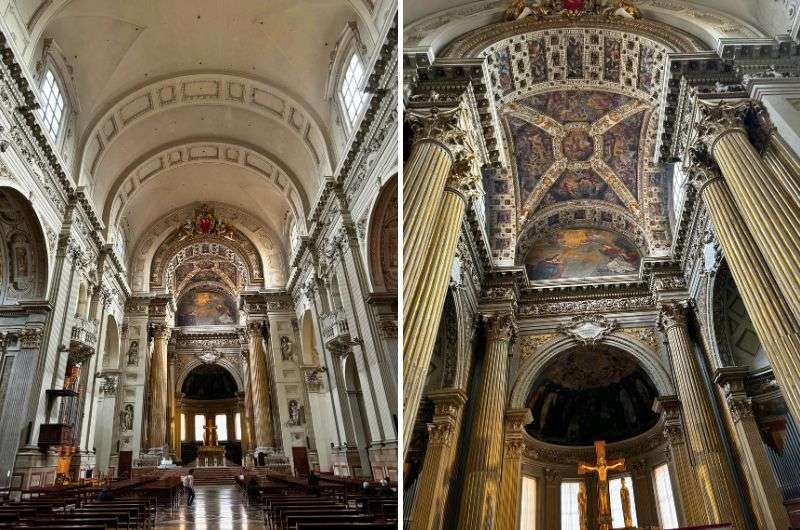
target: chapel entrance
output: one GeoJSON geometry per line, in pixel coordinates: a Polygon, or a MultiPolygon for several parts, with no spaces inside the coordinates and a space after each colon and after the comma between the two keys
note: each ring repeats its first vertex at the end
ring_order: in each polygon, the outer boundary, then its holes
{"type": "Polygon", "coordinates": [[[241,431],[242,411],[236,382],[233,376],[223,367],[217,364],[202,364],[193,369],[185,378],[180,391],[181,396],[178,406],[181,424],[181,453],[183,465],[205,467],[219,465],[242,465],[241,431]],[[208,446],[220,446],[220,452],[224,457],[224,461],[212,458],[208,446]],[[209,433],[213,426],[217,440],[209,441],[209,433]]]}

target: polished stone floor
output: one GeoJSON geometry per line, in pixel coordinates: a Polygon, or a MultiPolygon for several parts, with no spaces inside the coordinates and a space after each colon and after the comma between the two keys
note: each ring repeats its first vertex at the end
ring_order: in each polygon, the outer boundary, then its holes
{"type": "Polygon", "coordinates": [[[187,507],[184,500],[179,507],[171,509],[160,508],[158,513],[156,530],[261,530],[265,529],[260,509],[248,507],[238,487],[234,485],[226,486],[199,486],[195,488],[196,498],[192,507],[187,507]]]}

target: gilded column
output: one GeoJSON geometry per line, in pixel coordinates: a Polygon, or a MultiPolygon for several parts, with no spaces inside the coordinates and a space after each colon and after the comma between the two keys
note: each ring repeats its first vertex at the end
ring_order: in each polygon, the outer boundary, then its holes
{"type": "MultiPolygon", "coordinates": [[[[465,209],[470,197],[476,194],[480,179],[479,174],[470,155],[462,153],[463,163],[456,164],[453,168],[439,206],[438,214],[432,227],[436,236],[432,237],[421,270],[425,280],[410,291],[407,283],[404,287],[405,298],[403,310],[404,322],[403,350],[404,354],[404,410],[404,432],[412,432],[432,355],[441,316],[465,209]]],[[[405,437],[405,454],[411,437],[405,437]]]]}
{"type": "Polygon", "coordinates": [[[168,363],[167,354],[170,329],[164,324],[155,324],[152,329],[154,338],[153,350],[150,362],[148,382],[149,390],[148,438],[150,453],[164,454],[167,450],[167,408],[169,400],[167,385],[168,373],[168,363]]]}
{"type": "Polygon", "coordinates": [[[731,469],[726,463],[722,441],[716,427],[716,421],[706,393],[698,362],[693,350],[687,326],[687,309],[681,301],[663,304],[660,317],[660,324],[667,338],[670,356],[678,394],[682,405],[688,444],[687,448],[693,460],[693,466],[707,514],[711,517],[711,523],[732,523],[734,527],[741,530],[745,528],[740,506],[736,500],[736,492],[731,469]]]}
{"type": "Polygon", "coordinates": [[[269,380],[266,361],[266,355],[263,345],[262,328],[263,324],[259,322],[250,322],[247,326],[247,333],[249,344],[248,352],[250,384],[250,390],[252,399],[253,423],[253,441],[254,449],[274,448],[269,389],[269,380]]]}
{"type": "Polygon", "coordinates": [[[654,492],[653,475],[646,459],[636,461],[632,461],[627,467],[631,471],[635,505],[638,525],[645,527],[658,527],[659,523],[658,514],[654,492]]]}
{"type": "Polygon", "coordinates": [[[532,421],[532,414],[529,408],[507,410],[505,416],[505,432],[503,466],[500,487],[500,507],[495,527],[499,530],[516,530],[518,517],[520,509],[522,455],[525,447],[524,436],[524,427],[532,421]]]}
{"type": "Polygon", "coordinates": [[[725,367],[716,371],[715,380],[724,390],[734,427],[734,433],[738,440],[739,454],[752,498],[752,502],[759,528],[765,530],[782,530],[790,527],[786,508],[783,503],[783,498],[771,469],[758,426],[753,415],[751,400],[745,392],[744,381],[747,370],[735,367],[725,367]]]}
{"type": "Polygon", "coordinates": [[[760,341],[766,352],[793,418],[800,418],[800,328],[785,299],[780,293],[757,243],[746,226],[729,189],[717,168],[708,163],[695,163],[688,170],[708,211],[734,280],[760,341]]]}
{"type": "Polygon", "coordinates": [[[664,412],[665,417],[664,428],[664,436],[667,443],[671,465],[671,471],[676,483],[675,491],[685,526],[697,526],[706,524],[711,521],[703,503],[696,475],[691,462],[685,440],[683,424],[681,416],[681,404],[676,396],[662,396],[657,398],[660,407],[664,412]]]}
{"type": "Polygon", "coordinates": [[[716,105],[700,104],[700,122],[697,129],[701,140],[717,164],[733,196],[739,211],[766,261],[779,288],[796,318],[800,318],[800,226],[800,206],[790,190],[786,189],[767,166],[751,143],[743,124],[743,114],[750,108],[749,104],[732,105],[721,103],[716,105]]]}
{"type": "Polygon", "coordinates": [[[445,389],[431,392],[427,396],[435,403],[433,422],[428,425],[428,442],[423,465],[418,482],[419,486],[415,497],[410,530],[439,530],[442,526],[453,466],[457,451],[457,445],[466,397],[465,391],[458,389],[445,389]]]}
{"type": "Polygon", "coordinates": [[[561,504],[560,486],[563,477],[560,471],[555,469],[545,469],[544,475],[545,483],[545,491],[544,506],[538,509],[544,509],[544,529],[556,529],[561,528],[560,512],[561,504]]]}
{"type": "Polygon", "coordinates": [[[174,460],[180,460],[181,454],[180,419],[177,408],[176,383],[176,379],[175,366],[177,354],[174,350],[174,342],[168,352],[168,389],[167,393],[169,397],[168,408],[168,417],[169,439],[171,448],[171,452],[174,460]]]}
{"type": "Polygon", "coordinates": [[[427,248],[429,247],[446,182],[450,174],[458,152],[464,147],[466,135],[459,122],[462,111],[461,107],[445,110],[434,107],[427,112],[409,111],[407,115],[414,131],[414,140],[408,160],[404,167],[403,205],[404,215],[403,223],[404,229],[403,243],[404,255],[404,290],[405,296],[414,291],[421,274],[421,270],[427,248]]]}
{"type": "Polygon", "coordinates": [[[498,518],[499,500],[499,490],[503,452],[504,417],[505,413],[507,368],[510,342],[515,328],[512,314],[507,313],[488,317],[486,331],[487,341],[485,355],[475,398],[475,407],[468,444],[468,451],[466,459],[458,528],[462,530],[493,530],[498,518]]]}

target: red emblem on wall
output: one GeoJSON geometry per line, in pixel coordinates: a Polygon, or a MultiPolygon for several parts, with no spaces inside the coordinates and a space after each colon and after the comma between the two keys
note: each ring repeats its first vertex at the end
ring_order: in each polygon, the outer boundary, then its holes
{"type": "Polygon", "coordinates": [[[584,0],[562,0],[562,9],[569,11],[582,11],[584,8],[584,0]]]}
{"type": "Polygon", "coordinates": [[[212,212],[210,212],[205,206],[196,217],[196,227],[199,232],[203,234],[209,234],[213,229],[215,225],[215,220],[212,212]]]}

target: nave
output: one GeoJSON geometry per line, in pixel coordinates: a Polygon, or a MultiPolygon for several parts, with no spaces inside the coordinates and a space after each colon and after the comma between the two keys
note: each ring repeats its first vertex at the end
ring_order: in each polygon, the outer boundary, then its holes
{"type": "Polygon", "coordinates": [[[134,478],[98,483],[87,482],[65,487],[44,487],[7,494],[0,504],[0,529],[77,530],[155,529],[160,530],[261,530],[341,530],[356,529],[389,530],[397,527],[397,490],[378,483],[323,474],[312,479],[237,467],[196,468],[195,498],[191,507],[187,503],[187,492],[180,481],[190,468],[175,468],[154,473],[150,472],[134,478]]]}

